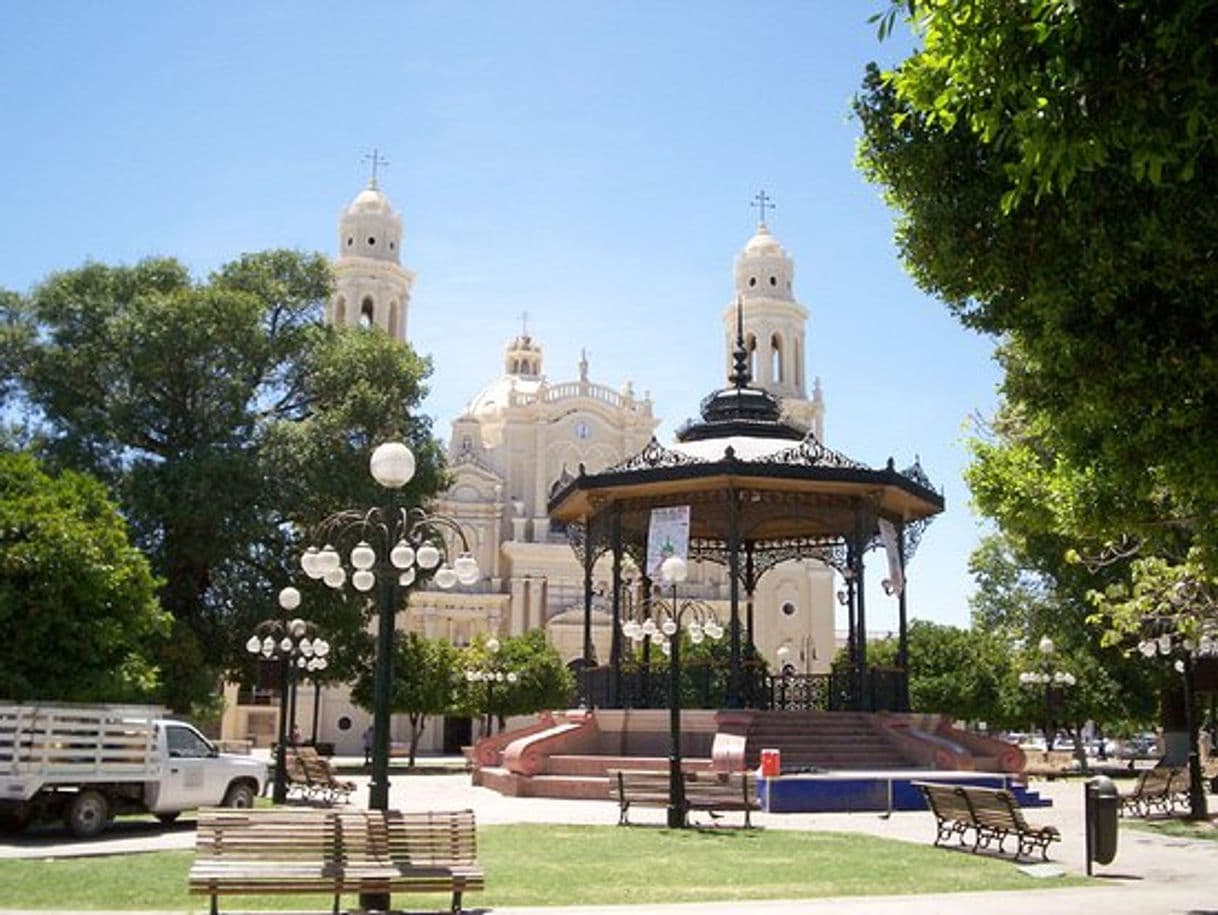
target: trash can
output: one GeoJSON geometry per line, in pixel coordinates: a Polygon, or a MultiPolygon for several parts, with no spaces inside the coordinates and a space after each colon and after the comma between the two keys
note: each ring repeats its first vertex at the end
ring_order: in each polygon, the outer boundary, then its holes
{"type": "Polygon", "coordinates": [[[766,778],[774,778],[780,776],[781,772],[781,753],[779,749],[775,748],[761,749],[760,756],[761,777],[766,778]]]}
{"type": "Polygon", "coordinates": [[[1114,860],[1117,848],[1119,796],[1116,786],[1110,778],[1097,775],[1085,784],[1085,819],[1087,858],[1087,873],[1091,874],[1092,861],[1108,865],[1114,860]]]}

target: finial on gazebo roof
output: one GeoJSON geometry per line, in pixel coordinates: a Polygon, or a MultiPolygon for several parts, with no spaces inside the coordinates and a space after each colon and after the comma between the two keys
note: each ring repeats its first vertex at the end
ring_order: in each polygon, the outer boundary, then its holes
{"type": "Polygon", "coordinates": [[[734,369],[728,381],[737,388],[743,388],[748,386],[752,380],[748,365],[748,354],[745,348],[743,333],[743,316],[742,297],[737,295],[737,326],[736,345],[733,353],[734,369]]]}

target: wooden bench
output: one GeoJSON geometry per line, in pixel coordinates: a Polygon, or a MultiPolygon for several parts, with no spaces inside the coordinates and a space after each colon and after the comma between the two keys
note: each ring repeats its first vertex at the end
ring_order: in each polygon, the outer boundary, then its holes
{"type": "Polygon", "coordinates": [[[313,747],[300,747],[295,750],[299,763],[302,768],[311,796],[320,799],[326,803],[333,803],[337,801],[348,802],[350,794],[356,790],[356,785],[350,781],[338,780],[328,760],[320,756],[313,747]]]}
{"type": "Polygon", "coordinates": [[[1132,791],[1121,793],[1119,811],[1122,815],[1129,813],[1135,816],[1146,817],[1157,811],[1163,814],[1172,814],[1177,804],[1188,805],[1188,769],[1163,766],[1156,766],[1141,772],[1132,791]]]}
{"type": "Polygon", "coordinates": [[[218,915],[219,895],[324,893],[333,897],[333,912],[338,913],[342,893],[452,892],[452,913],[460,912],[463,893],[484,889],[485,876],[477,864],[475,826],[472,811],[426,812],[323,810],[304,808],[253,809],[205,808],[199,812],[195,859],[188,880],[190,894],[210,896],[212,915],[218,915]]]}
{"type": "MultiPolygon", "coordinates": [[[[751,772],[735,772],[725,773],[684,771],[685,817],[693,810],[708,812],[714,819],[726,811],[743,811],[745,828],[751,828],[751,811],[760,809],[756,796],[756,780],[751,772]]],[[[619,825],[629,825],[628,814],[631,806],[667,807],[669,803],[669,773],[665,771],[637,770],[609,770],[610,783],[619,803],[619,825]]]]}
{"type": "Polygon", "coordinates": [[[1013,795],[1008,790],[928,782],[912,782],[920,789],[937,821],[936,846],[954,836],[961,845],[967,845],[967,832],[973,831],[973,853],[996,842],[997,851],[1003,852],[1006,840],[1013,836],[1017,843],[1016,858],[1025,857],[1038,848],[1046,861],[1049,844],[1061,840],[1059,829],[1050,825],[1035,825],[1028,823],[1013,795]]]}

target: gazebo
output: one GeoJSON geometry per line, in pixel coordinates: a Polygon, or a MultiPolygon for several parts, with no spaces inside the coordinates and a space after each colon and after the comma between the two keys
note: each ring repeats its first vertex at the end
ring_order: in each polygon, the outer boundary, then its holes
{"type": "Polygon", "coordinates": [[[849,628],[847,658],[818,693],[829,708],[908,710],[906,567],[929,520],[944,509],[944,497],[934,490],[918,462],[899,472],[891,459],[877,470],[823,445],[810,430],[806,433],[782,420],[780,403],[768,392],[752,386],[738,308],[734,368],[727,387],[711,393],[701,404],[701,418],[677,430],[676,443],[666,448],[655,439],[630,459],[599,473],[563,474],[551,491],[548,508],[552,521],[564,525],[584,571],[584,699],[589,705],[622,706],[623,559],[628,555],[642,572],[644,601],[652,592],[645,565],[650,512],[657,507],[690,506],[690,559],[719,563],[728,569],[730,618],[727,622],[729,665],[724,705],[729,708],[772,706],[773,692],[760,685],[766,670],[753,659],[753,597],[759,579],[786,559],[815,559],[827,563],[843,576],[849,628]],[[880,671],[868,667],[866,642],[865,557],[874,548],[887,553],[886,591],[899,595],[898,650],[895,669],[880,671]],[[608,668],[595,668],[591,632],[594,563],[606,552],[612,553],[612,630],[608,668]]]}

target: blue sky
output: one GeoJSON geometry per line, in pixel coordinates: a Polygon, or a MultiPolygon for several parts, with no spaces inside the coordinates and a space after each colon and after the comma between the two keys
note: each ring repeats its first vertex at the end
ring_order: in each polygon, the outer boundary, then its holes
{"type": "MultiPolygon", "coordinates": [[[[965,564],[979,533],[961,477],[968,416],[993,412],[997,379],[991,341],[964,330],[910,282],[894,254],[891,215],[852,165],[857,128],[848,111],[867,61],[894,62],[910,47],[903,35],[879,44],[867,19],[883,0],[806,2],[388,3],[128,3],[3,4],[0,11],[0,286],[25,291],[47,273],[92,259],[127,263],[152,254],[175,255],[201,275],[245,251],[285,246],[334,253],[338,211],[367,180],[361,156],[375,145],[391,160],[380,183],[404,216],[403,263],[418,274],[409,319],[411,342],[436,365],[426,406],[441,436],[464,403],[502,369],[502,350],[527,309],[552,382],[574,378],[581,345],[587,347],[593,380],[651,391],[665,438],[721,379],[720,313],[732,297],[732,261],[753,230],[752,194],[764,187],[778,203],[769,226],[796,260],[796,294],[810,310],[807,365],[825,386],[827,444],[876,466],[892,455],[902,467],[916,455],[945,492],[949,511],[931,526],[910,569],[910,609],[920,617],[964,624],[971,583],[965,564]]],[[[895,601],[874,594],[867,609],[875,628],[895,626],[895,601]]]]}

